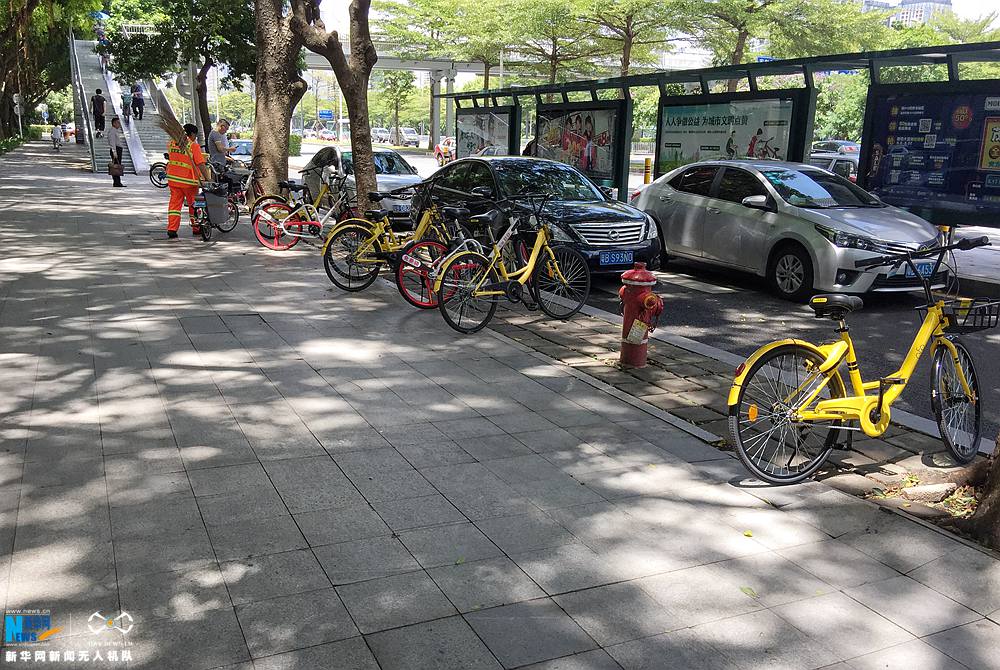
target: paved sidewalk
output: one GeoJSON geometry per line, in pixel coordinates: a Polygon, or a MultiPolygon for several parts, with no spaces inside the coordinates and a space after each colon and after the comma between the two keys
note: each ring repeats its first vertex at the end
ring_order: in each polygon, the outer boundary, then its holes
{"type": "Polygon", "coordinates": [[[1000,563],[984,552],[818,483],[777,489],[747,481],[737,461],[645,411],[578,378],[579,372],[489,332],[465,338],[447,328],[437,313],[412,310],[382,281],[363,294],[343,294],[328,284],[314,250],[269,253],[252,240],[246,225],[215,242],[164,239],[166,195],[133,175],[122,190],[72,164],[75,150],[56,157],[39,142],[0,159],[0,230],[6,243],[0,262],[1,457],[0,552],[6,609],[49,609],[58,632],[45,643],[2,650],[6,666],[30,665],[8,651],[102,651],[102,662],[63,662],[60,667],[283,669],[666,668],[1000,668],[1000,563]],[[89,616],[114,617],[124,611],[134,619],[129,632],[124,618],[97,635],[87,630],[89,616]],[[107,661],[112,640],[132,661],[107,661]]]}

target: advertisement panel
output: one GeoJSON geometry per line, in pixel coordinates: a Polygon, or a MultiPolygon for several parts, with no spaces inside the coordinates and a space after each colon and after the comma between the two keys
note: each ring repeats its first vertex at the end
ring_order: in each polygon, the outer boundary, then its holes
{"type": "Polygon", "coordinates": [[[616,177],[617,125],[619,121],[619,110],[615,108],[589,108],[576,106],[562,109],[539,109],[537,117],[537,129],[535,155],[565,163],[577,168],[601,185],[615,186],[616,177]]]}
{"type": "Polygon", "coordinates": [[[1000,225],[1000,91],[994,86],[987,91],[975,92],[972,82],[963,82],[961,90],[947,84],[908,85],[905,93],[889,86],[873,88],[870,92],[861,170],[862,184],[886,202],[908,208],[936,223],[962,222],[971,223],[968,214],[987,215],[985,219],[976,217],[975,224],[1000,225]]]}
{"type": "Polygon", "coordinates": [[[736,100],[690,104],[663,104],[660,113],[659,142],[657,149],[657,174],[662,174],[682,165],[700,160],[726,158],[768,158],[786,161],[791,146],[794,105],[793,99],[736,100]]]}
{"type": "Polygon", "coordinates": [[[510,108],[477,108],[459,110],[457,115],[456,154],[458,158],[468,157],[490,147],[497,147],[490,155],[509,155],[511,140],[510,130],[512,114],[510,108]]]}

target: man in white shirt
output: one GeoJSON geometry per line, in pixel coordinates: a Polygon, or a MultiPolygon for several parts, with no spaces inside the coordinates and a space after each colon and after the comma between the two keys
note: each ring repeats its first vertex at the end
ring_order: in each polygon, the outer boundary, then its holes
{"type": "Polygon", "coordinates": [[[225,171],[229,154],[234,149],[230,145],[226,134],[230,126],[229,122],[225,119],[219,119],[215,128],[210,132],[207,142],[210,162],[217,167],[217,170],[220,174],[225,171]]]}
{"type": "MultiPolygon", "coordinates": [[[[112,161],[120,165],[122,162],[122,155],[125,144],[121,123],[118,117],[113,117],[111,124],[112,128],[108,131],[107,138],[110,150],[112,161]]],[[[125,187],[121,180],[121,176],[116,173],[112,173],[114,182],[113,187],[125,187]]]]}

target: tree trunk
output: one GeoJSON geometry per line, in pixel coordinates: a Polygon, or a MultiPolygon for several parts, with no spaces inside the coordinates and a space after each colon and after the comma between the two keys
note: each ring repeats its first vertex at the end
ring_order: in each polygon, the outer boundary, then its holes
{"type": "Polygon", "coordinates": [[[997,448],[990,460],[989,470],[984,488],[984,493],[979,502],[974,515],[960,526],[981,543],[994,549],[1000,550],[1000,435],[997,439],[997,448]]]}
{"type": "Polygon", "coordinates": [[[350,57],[345,54],[337,31],[327,31],[320,15],[319,2],[314,0],[292,0],[292,25],[308,49],[328,59],[335,73],[343,95],[351,125],[351,141],[354,172],[358,197],[357,208],[362,211],[371,207],[366,194],[377,189],[368,110],[368,86],[371,72],[378,58],[371,37],[369,22],[370,0],[352,0],[349,6],[350,46],[350,57]]]}
{"type": "Polygon", "coordinates": [[[490,87],[490,76],[492,67],[490,63],[484,62],[483,77],[483,89],[487,91],[490,87]]]}
{"type": "Polygon", "coordinates": [[[196,76],[195,87],[197,98],[197,105],[200,129],[206,141],[211,130],[211,121],[207,97],[208,92],[207,77],[209,71],[213,64],[212,59],[206,59],[205,63],[201,66],[196,76]]]}
{"type": "MultiPolygon", "coordinates": [[[[738,33],[737,41],[731,54],[730,59],[730,65],[737,65],[742,63],[744,58],[747,44],[750,35],[746,29],[741,29],[738,33]]],[[[727,91],[732,93],[737,91],[739,80],[733,79],[729,79],[727,86],[727,91]]]]}
{"type": "Polygon", "coordinates": [[[393,100],[393,126],[396,130],[397,134],[397,141],[402,141],[400,134],[399,127],[399,114],[400,102],[398,98],[393,100]]]}
{"type": "Polygon", "coordinates": [[[255,80],[255,93],[256,97],[253,148],[266,192],[277,192],[277,181],[286,180],[288,173],[288,149],[290,120],[293,109],[305,93],[306,83],[298,76],[297,63],[302,46],[301,36],[291,29],[289,19],[283,15],[281,0],[256,0],[255,5],[255,28],[257,51],[257,66],[255,80]]]}
{"type": "Polygon", "coordinates": [[[631,55],[633,48],[634,35],[626,34],[623,40],[623,49],[621,59],[620,77],[627,77],[629,73],[630,67],[631,55]]]}

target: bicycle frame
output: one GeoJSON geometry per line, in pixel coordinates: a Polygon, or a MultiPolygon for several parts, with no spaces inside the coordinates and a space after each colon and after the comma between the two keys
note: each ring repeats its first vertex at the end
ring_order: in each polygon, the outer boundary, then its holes
{"type": "Polygon", "coordinates": [[[373,257],[365,257],[364,254],[372,252],[376,240],[385,247],[384,251],[393,252],[401,250],[410,240],[419,240],[424,238],[429,231],[441,232],[436,223],[439,217],[436,208],[431,207],[424,210],[416,228],[411,234],[396,233],[393,229],[390,220],[386,217],[379,221],[372,221],[361,218],[352,218],[342,221],[329,232],[322,248],[322,254],[326,253],[327,248],[335,233],[347,225],[360,225],[371,229],[371,235],[356,249],[357,263],[380,263],[384,259],[373,257]]]}

